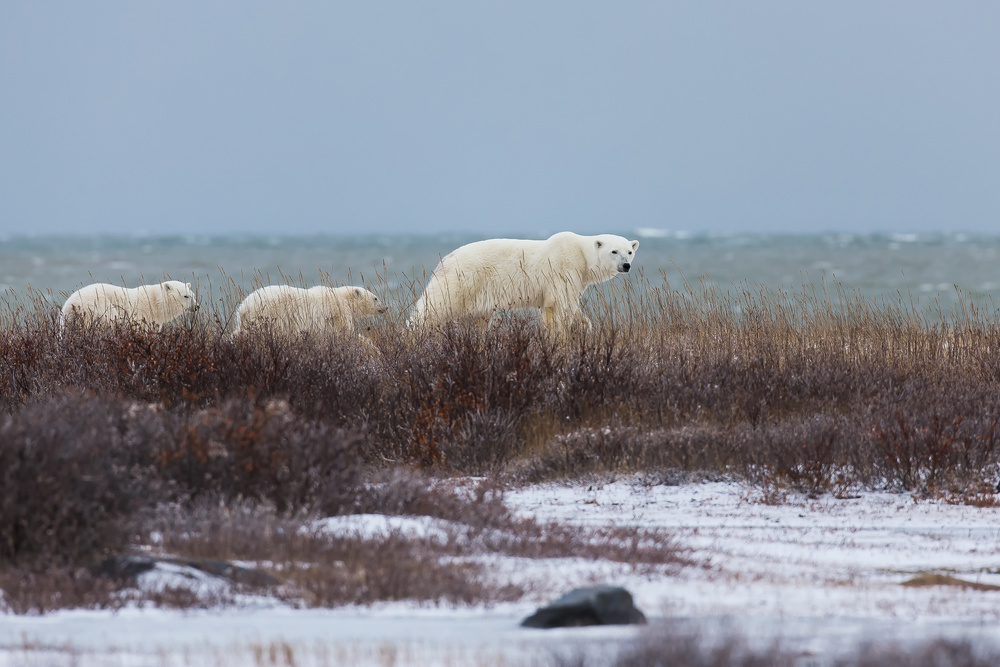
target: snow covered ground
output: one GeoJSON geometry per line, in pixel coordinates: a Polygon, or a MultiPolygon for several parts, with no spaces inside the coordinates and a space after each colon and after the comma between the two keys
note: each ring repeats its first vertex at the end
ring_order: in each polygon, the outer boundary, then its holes
{"type": "MultiPolygon", "coordinates": [[[[915,500],[902,494],[866,493],[854,499],[788,497],[782,505],[762,505],[759,492],[730,482],[647,487],[627,480],[590,486],[543,485],[508,493],[507,504],[520,515],[592,525],[631,525],[669,529],[693,564],[671,575],[581,559],[489,558],[489,572],[499,579],[532,583],[532,594],[519,603],[475,608],[429,607],[406,603],[328,610],[295,610],[264,600],[250,600],[238,610],[182,612],[130,608],[121,612],[68,611],[39,617],[0,616],[0,666],[265,665],[491,665],[544,664],[553,654],[586,654],[597,665],[634,641],[641,629],[626,627],[535,631],[518,627],[519,621],[541,604],[577,586],[603,582],[627,587],[654,625],[665,618],[710,637],[735,632],[764,647],[777,637],[785,647],[821,657],[849,651],[863,640],[913,642],[944,636],[1000,645],[1000,592],[948,586],[913,588],[900,585],[922,572],[946,573],[969,581],[1000,585],[1000,510],[915,500]]],[[[446,534],[446,522],[422,518],[343,517],[323,521],[327,531],[373,535],[396,531],[422,536],[446,534]]]]}

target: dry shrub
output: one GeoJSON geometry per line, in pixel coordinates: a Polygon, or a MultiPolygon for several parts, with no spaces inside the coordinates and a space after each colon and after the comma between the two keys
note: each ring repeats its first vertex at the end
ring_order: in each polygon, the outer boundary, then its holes
{"type": "Polygon", "coordinates": [[[397,470],[368,487],[358,511],[384,514],[430,516],[452,522],[459,538],[454,546],[459,554],[496,553],[525,558],[589,558],[642,566],[681,566],[688,563],[683,551],[666,531],[630,527],[583,527],[554,522],[541,522],[512,515],[504,504],[502,488],[494,481],[484,480],[470,486],[445,479],[436,479],[418,471],[397,470]]]}
{"type": "Polygon", "coordinates": [[[472,604],[520,599],[524,591],[519,587],[488,582],[481,565],[455,560],[454,546],[434,540],[393,534],[371,538],[356,536],[332,536],[313,526],[314,517],[279,512],[274,507],[246,501],[226,503],[204,500],[187,507],[163,507],[151,525],[160,537],[156,545],[170,553],[187,557],[249,560],[265,563],[273,575],[285,582],[283,588],[272,593],[294,604],[328,607],[350,604],[371,604],[378,601],[409,599],[422,601],[472,604]]]}
{"type": "Polygon", "coordinates": [[[264,330],[233,338],[223,334],[228,313],[197,314],[157,332],[72,327],[60,333],[48,309],[23,307],[0,331],[0,407],[13,415],[25,404],[72,386],[114,403],[156,404],[166,410],[161,437],[171,457],[169,478],[192,493],[215,492],[287,499],[289,506],[318,502],[336,512],[342,501],[316,497],[317,482],[345,463],[295,468],[287,448],[317,460],[321,441],[352,441],[363,463],[380,469],[414,465],[450,474],[494,475],[514,471],[530,480],[625,472],[745,476],[754,482],[817,494],[858,487],[899,489],[987,503],[980,495],[997,481],[1000,461],[995,441],[1000,405],[995,395],[1000,326],[992,314],[966,307],[950,315],[919,311],[910,303],[867,300],[821,284],[790,294],[746,283],[723,295],[709,287],[651,285],[639,275],[591,289],[585,306],[594,327],[565,343],[548,336],[533,317],[519,313],[498,315],[486,330],[461,322],[418,334],[400,329],[402,307],[367,333],[375,348],[350,337],[281,339],[264,330]],[[224,468],[235,462],[249,473],[235,476],[224,468]],[[279,406],[300,426],[282,424],[279,406]]]}
{"type": "Polygon", "coordinates": [[[142,520],[144,511],[163,501],[211,496],[232,499],[248,497],[273,503],[279,510],[309,508],[332,514],[354,507],[361,475],[357,455],[360,438],[324,423],[296,418],[282,402],[226,402],[216,407],[193,411],[69,391],[30,403],[0,423],[0,561],[43,568],[51,564],[89,563],[105,554],[125,550],[142,520]]]}
{"type": "Polygon", "coordinates": [[[663,530],[632,527],[583,527],[550,522],[541,523],[530,519],[519,519],[500,529],[468,535],[470,549],[484,549],[488,552],[523,558],[578,558],[614,562],[630,566],[637,571],[658,574],[675,573],[691,562],[669,533],[663,530]]]}
{"type": "Polygon", "coordinates": [[[122,408],[93,396],[71,392],[50,399],[32,401],[16,414],[5,418],[0,428],[0,561],[36,569],[84,562],[109,551],[126,547],[137,524],[137,513],[159,492],[127,438],[123,436],[122,408]]]}
{"type": "Polygon", "coordinates": [[[264,561],[273,557],[277,561],[299,555],[310,556],[304,546],[309,531],[302,528],[311,524],[317,515],[307,512],[278,511],[274,504],[250,499],[229,499],[206,495],[194,500],[160,504],[146,523],[148,546],[177,556],[201,559],[264,561]]]}
{"type": "Polygon", "coordinates": [[[128,602],[128,597],[120,595],[119,586],[110,580],[94,576],[88,569],[63,566],[51,566],[42,571],[35,568],[24,568],[12,567],[0,568],[0,611],[18,614],[42,614],[65,608],[119,609],[128,602]]]}
{"type": "Polygon", "coordinates": [[[587,654],[577,651],[557,656],[550,662],[543,664],[553,664],[559,667],[586,667],[597,664],[604,664],[621,667],[795,667],[801,664],[801,656],[784,648],[776,641],[766,648],[760,649],[752,647],[745,637],[732,631],[723,633],[718,639],[710,640],[697,631],[682,628],[670,620],[649,626],[640,632],[633,645],[627,645],[621,650],[592,661],[587,654]]]}
{"type": "Polygon", "coordinates": [[[195,497],[205,494],[234,498],[246,497],[273,502],[280,510],[310,507],[327,514],[335,514],[353,506],[360,479],[358,452],[362,436],[322,422],[297,417],[285,401],[271,400],[265,403],[229,400],[216,406],[191,412],[161,412],[152,407],[142,411],[148,431],[158,430],[160,446],[154,453],[158,474],[172,482],[181,494],[195,497]]]}
{"type": "MultiPolygon", "coordinates": [[[[776,667],[799,665],[813,657],[813,654],[794,651],[776,641],[766,648],[755,649],[739,634],[724,634],[718,641],[709,641],[697,632],[674,628],[669,622],[643,633],[634,648],[618,656],[612,663],[616,667],[653,667],[673,665],[689,665],[693,667],[776,667]]],[[[908,646],[884,642],[869,643],[846,651],[847,657],[833,658],[829,664],[839,667],[982,667],[999,664],[1000,655],[992,645],[978,647],[968,640],[937,639],[927,642],[916,642],[908,646]]],[[[584,656],[558,660],[557,665],[588,665],[584,656]]]]}
{"type": "Polygon", "coordinates": [[[498,554],[528,558],[591,558],[627,564],[642,571],[673,572],[688,563],[683,552],[665,531],[630,528],[591,528],[539,522],[512,516],[502,504],[502,493],[489,483],[467,488],[414,471],[372,485],[375,490],[358,510],[436,517],[445,521],[431,537],[420,537],[393,531],[381,536],[330,535],[315,523],[316,514],[281,512],[272,504],[204,498],[189,503],[164,505],[147,527],[157,539],[148,546],[177,556],[257,562],[286,584],[279,591],[258,590],[293,602],[317,607],[405,599],[456,604],[489,603],[519,599],[524,593],[524,587],[494,581],[482,559],[498,554]]]}
{"type": "Polygon", "coordinates": [[[648,642],[642,645],[634,651],[618,658],[614,663],[615,667],[672,667],[678,665],[684,665],[688,667],[794,667],[799,664],[798,656],[782,650],[777,643],[767,649],[755,650],[749,647],[743,639],[731,637],[715,645],[707,645],[696,635],[679,635],[671,638],[648,642]]]}
{"type": "Polygon", "coordinates": [[[341,538],[324,540],[314,560],[308,562],[294,561],[284,573],[295,588],[295,596],[309,606],[333,607],[348,604],[371,604],[378,601],[410,600],[454,604],[493,603],[520,599],[526,591],[518,585],[493,583],[486,579],[484,566],[445,558],[438,546],[427,541],[390,535],[376,540],[341,538]]]}
{"type": "Polygon", "coordinates": [[[709,426],[648,430],[616,423],[600,428],[588,428],[557,436],[513,473],[520,482],[534,483],[554,479],[572,479],[588,474],[629,473],[660,473],[661,478],[687,479],[680,471],[689,471],[710,477],[712,471],[727,471],[759,483],[777,483],[798,491],[815,494],[842,489],[845,484],[845,468],[860,476],[869,465],[856,457],[855,443],[865,434],[843,417],[817,415],[754,426],[744,423],[732,428],[709,426]]]}
{"type": "Polygon", "coordinates": [[[483,529],[508,524],[512,519],[508,509],[503,502],[504,496],[502,487],[495,481],[483,479],[470,488],[446,478],[438,478],[418,469],[400,467],[378,474],[358,495],[357,512],[395,515],[428,516],[473,526],[483,529]]]}
{"type": "Polygon", "coordinates": [[[126,582],[117,581],[98,575],[90,568],[54,566],[38,572],[35,568],[0,568],[0,611],[18,614],[43,614],[63,609],[101,609],[117,611],[128,606],[150,606],[167,609],[206,609],[235,604],[237,590],[196,591],[184,586],[166,586],[153,590],[142,590],[132,587],[126,582]]]}
{"type": "Polygon", "coordinates": [[[859,649],[856,656],[834,662],[835,667],[985,667],[1000,664],[1000,654],[995,647],[977,647],[967,640],[939,639],[913,647],[905,648],[897,644],[874,643],[863,646],[859,649]]]}
{"type": "MultiPolygon", "coordinates": [[[[672,667],[679,664],[688,667],[791,667],[806,664],[829,664],[835,667],[983,667],[1000,663],[1000,654],[992,644],[977,646],[968,640],[937,639],[926,642],[914,642],[905,646],[898,643],[876,642],[855,646],[849,645],[837,651],[841,657],[817,656],[812,651],[795,651],[777,639],[764,648],[756,648],[740,633],[724,630],[718,638],[709,639],[712,633],[703,633],[666,621],[641,632],[634,646],[627,647],[613,658],[602,658],[599,663],[622,667],[672,667]]],[[[543,664],[554,664],[560,667],[583,667],[596,663],[580,652],[556,658],[543,664]]]]}
{"type": "Polygon", "coordinates": [[[979,410],[978,415],[965,406],[946,411],[953,417],[946,419],[937,412],[916,414],[911,410],[897,410],[891,417],[887,415],[874,420],[871,434],[877,459],[889,483],[894,487],[926,494],[979,494],[993,486],[1000,442],[1000,406],[973,400],[970,404],[979,410]]]}
{"type": "Polygon", "coordinates": [[[390,441],[402,437],[390,456],[425,465],[449,466],[462,471],[477,474],[497,469],[518,453],[522,440],[519,430],[523,416],[539,408],[553,373],[555,345],[537,329],[511,319],[502,319],[484,332],[467,324],[457,323],[444,327],[438,334],[414,338],[410,347],[396,350],[387,368],[393,381],[392,388],[393,420],[389,425],[395,432],[390,441]]]}

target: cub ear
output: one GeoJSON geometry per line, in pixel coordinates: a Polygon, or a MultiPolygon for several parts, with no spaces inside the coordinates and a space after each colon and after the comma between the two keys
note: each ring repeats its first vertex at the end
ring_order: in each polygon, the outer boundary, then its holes
{"type": "Polygon", "coordinates": [[[170,283],[168,282],[164,282],[163,284],[166,290],[169,291],[172,289],[170,283]]]}
{"type": "Polygon", "coordinates": [[[638,241],[633,241],[632,240],[631,245],[633,251],[637,250],[639,243],[638,241]]]}
{"type": "Polygon", "coordinates": [[[599,240],[596,240],[595,243],[595,248],[599,250],[600,249],[603,247],[603,242],[599,240]]]}
{"type": "Polygon", "coordinates": [[[185,283],[185,288],[186,286],[187,290],[191,290],[191,284],[189,283],[185,283]]]}

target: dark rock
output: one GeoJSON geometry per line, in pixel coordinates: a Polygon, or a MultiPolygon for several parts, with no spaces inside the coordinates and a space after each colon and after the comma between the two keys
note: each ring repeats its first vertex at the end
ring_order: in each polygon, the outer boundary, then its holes
{"type": "Polygon", "coordinates": [[[540,608],[532,615],[522,621],[521,626],[546,629],[550,628],[597,625],[645,624],[646,616],[635,607],[630,593],[625,588],[610,586],[597,586],[575,589],[548,605],[540,608]]]}
{"type": "Polygon", "coordinates": [[[264,572],[236,565],[230,562],[213,559],[176,558],[172,559],[163,559],[172,563],[193,568],[210,575],[226,579],[234,583],[254,587],[267,587],[276,585],[281,582],[274,577],[264,572]]]}
{"type": "Polygon", "coordinates": [[[109,557],[91,570],[96,575],[124,581],[134,581],[137,576],[155,568],[158,562],[163,562],[193,568],[210,575],[226,579],[236,584],[258,588],[274,586],[281,583],[278,579],[264,572],[236,565],[223,560],[192,558],[157,558],[145,556],[119,555],[109,557]]]}
{"type": "Polygon", "coordinates": [[[138,575],[156,568],[156,559],[146,556],[118,555],[109,557],[91,570],[97,576],[102,576],[118,580],[134,580],[138,575]]]}

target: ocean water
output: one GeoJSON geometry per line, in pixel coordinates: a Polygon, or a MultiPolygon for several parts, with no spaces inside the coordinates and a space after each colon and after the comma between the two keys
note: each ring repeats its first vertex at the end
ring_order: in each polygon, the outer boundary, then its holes
{"type": "MultiPolygon", "coordinates": [[[[10,296],[37,289],[56,306],[78,287],[94,282],[109,282],[131,286],[171,278],[195,283],[201,302],[227,285],[245,292],[260,284],[291,282],[308,286],[327,281],[336,284],[364,284],[376,290],[393,290],[404,296],[420,289],[441,256],[481,235],[441,235],[297,236],[188,236],[0,237],[0,291],[10,296]]],[[[993,309],[993,293],[1000,297],[1000,235],[920,234],[715,235],[679,233],[653,229],[614,230],[641,243],[636,259],[637,274],[626,278],[679,289],[687,282],[697,287],[706,282],[722,292],[760,285],[792,292],[824,283],[833,294],[837,285],[865,296],[949,308],[964,298],[993,309]]]]}

